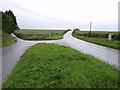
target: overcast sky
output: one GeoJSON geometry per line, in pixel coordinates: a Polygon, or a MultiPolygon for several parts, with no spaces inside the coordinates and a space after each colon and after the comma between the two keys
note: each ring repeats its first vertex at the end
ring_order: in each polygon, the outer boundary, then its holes
{"type": "Polygon", "coordinates": [[[11,9],[14,13],[17,18],[17,21],[20,28],[70,28],[77,27],[81,29],[89,29],[89,23],[92,22],[93,22],[93,29],[98,30],[117,30],[118,28],[118,23],[117,25],[118,19],[118,1],[120,0],[0,0],[0,10],[3,11],[11,9]]]}

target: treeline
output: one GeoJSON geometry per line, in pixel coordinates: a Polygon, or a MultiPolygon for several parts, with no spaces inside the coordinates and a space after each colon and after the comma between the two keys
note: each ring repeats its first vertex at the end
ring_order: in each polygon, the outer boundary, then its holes
{"type": "Polygon", "coordinates": [[[16,18],[11,10],[3,12],[2,13],[2,31],[3,31],[10,34],[14,31],[20,28],[18,27],[17,23],[16,18]]]}

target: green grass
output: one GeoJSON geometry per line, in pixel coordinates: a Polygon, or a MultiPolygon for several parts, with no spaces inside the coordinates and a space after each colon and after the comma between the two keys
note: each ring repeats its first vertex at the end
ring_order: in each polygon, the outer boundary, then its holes
{"type": "MultiPolygon", "coordinates": [[[[111,33],[116,34],[120,33],[120,32],[108,31],[91,31],[91,33],[95,34],[93,33],[105,34],[111,33]]],[[[77,31],[77,33],[81,34],[82,32],[82,34],[85,33],[89,33],[89,31],[77,31]]]]}
{"type": "Polygon", "coordinates": [[[29,29],[31,30],[27,29],[21,29],[23,30],[16,31],[14,32],[18,37],[23,39],[26,40],[51,40],[62,39],[64,34],[65,34],[67,30],[35,30],[29,29]]]}
{"type": "Polygon", "coordinates": [[[0,41],[0,47],[3,47],[8,46],[15,43],[16,42],[15,39],[8,34],[4,32],[1,32],[2,34],[1,33],[2,37],[1,35],[2,39],[0,41]]]}
{"type": "Polygon", "coordinates": [[[91,32],[88,31],[84,31],[74,30],[74,32],[73,33],[77,35],[90,37],[99,38],[103,38],[108,39],[108,34],[112,33],[113,34],[112,39],[112,40],[116,41],[120,40],[120,32],[116,32],[102,31],[93,31],[92,30],[90,35],[89,33],[91,32]]]}
{"type": "Polygon", "coordinates": [[[16,65],[12,72],[9,76],[7,81],[3,84],[3,88],[117,88],[119,83],[118,82],[118,70],[113,67],[98,60],[93,57],[82,53],[76,50],[69,47],[64,46],[60,45],[52,44],[36,44],[26,51],[22,57],[21,57],[19,62],[16,65]]]}
{"type": "MultiPolygon", "coordinates": [[[[88,34],[88,31],[76,31],[78,32],[73,32],[72,35],[77,38],[85,41],[97,44],[105,46],[116,49],[119,49],[120,51],[120,41],[119,40],[115,40],[109,41],[108,38],[100,38],[99,36],[99,39],[96,35],[96,37],[90,37],[82,35],[83,34],[88,34]]],[[[103,31],[99,32],[101,31],[96,32],[98,31],[93,31],[92,33],[94,36],[94,32],[95,33],[99,34],[97,35],[101,34],[109,34],[110,32],[101,32],[103,31]]],[[[110,33],[114,33],[114,35],[119,33],[117,32],[112,32],[110,33]]],[[[101,36],[102,36],[103,35],[101,35],[101,36]]]]}

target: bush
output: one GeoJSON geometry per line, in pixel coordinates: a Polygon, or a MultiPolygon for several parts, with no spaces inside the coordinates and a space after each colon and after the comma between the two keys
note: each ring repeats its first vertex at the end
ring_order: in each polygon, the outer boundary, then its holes
{"type": "Polygon", "coordinates": [[[65,30],[64,33],[64,34],[69,31],[72,29],[67,29],[69,30],[65,30]]]}
{"type": "MultiPolygon", "coordinates": [[[[74,30],[73,33],[79,36],[83,36],[97,38],[108,38],[109,33],[105,33],[93,32],[95,33],[83,32],[81,33],[80,31],[76,30],[74,30]]],[[[112,37],[112,40],[120,40],[120,33],[114,33],[112,37]]]]}
{"type": "Polygon", "coordinates": [[[113,36],[113,40],[120,40],[120,34],[118,33],[119,34],[114,34],[113,36]]]}

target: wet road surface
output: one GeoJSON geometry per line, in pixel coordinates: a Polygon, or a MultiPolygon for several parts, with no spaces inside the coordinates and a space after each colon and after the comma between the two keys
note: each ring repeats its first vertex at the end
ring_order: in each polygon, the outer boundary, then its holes
{"type": "Polygon", "coordinates": [[[25,51],[30,47],[36,44],[37,43],[54,43],[59,40],[52,40],[46,41],[48,40],[44,41],[31,41],[23,40],[19,38],[18,38],[14,35],[12,33],[12,35],[16,40],[18,42],[10,46],[6,47],[5,46],[2,50],[2,82],[4,82],[7,78],[7,76],[13,68],[18,60],[20,59],[20,55],[21,57],[25,51]]]}
{"type": "Polygon", "coordinates": [[[119,67],[118,66],[118,52],[120,52],[119,50],[106,47],[90,43],[75,38],[71,35],[72,31],[70,31],[65,34],[63,39],[59,40],[53,40],[37,41],[31,41],[23,40],[18,38],[14,35],[12,33],[12,36],[16,39],[17,43],[7,47],[4,47],[2,50],[2,81],[4,84],[5,80],[6,82],[7,76],[11,71],[15,65],[16,63],[27,49],[32,46],[36,44],[37,43],[53,43],[63,45],[69,46],[78,50],[86,54],[92,55],[93,56],[113,66],[119,67]]]}
{"type": "Polygon", "coordinates": [[[61,44],[64,44],[65,46],[65,44],[82,52],[86,54],[92,55],[93,56],[113,66],[119,67],[118,66],[118,55],[120,55],[120,50],[114,49],[107,47],[99,45],[98,45],[91,43],[81,40],[78,39],[73,37],[71,34],[72,34],[72,31],[70,31],[64,35],[64,38],[61,42],[61,44]]]}

